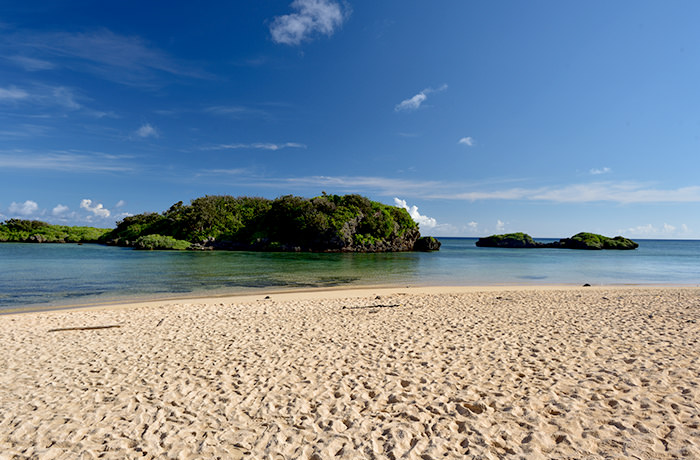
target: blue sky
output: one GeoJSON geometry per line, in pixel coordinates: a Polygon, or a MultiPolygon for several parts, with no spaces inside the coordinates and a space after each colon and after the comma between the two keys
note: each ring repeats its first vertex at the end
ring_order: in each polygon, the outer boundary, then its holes
{"type": "Polygon", "coordinates": [[[521,230],[537,237],[566,237],[583,230],[639,238],[700,238],[700,27],[700,3],[693,1],[502,1],[445,1],[441,2],[298,0],[231,2],[117,2],[59,1],[23,2],[8,0],[0,8],[0,219],[33,218],[55,223],[111,227],[126,215],[167,209],[171,204],[210,194],[265,196],[359,193],[379,201],[407,207],[421,224],[422,233],[440,236],[475,236],[521,230]]]}

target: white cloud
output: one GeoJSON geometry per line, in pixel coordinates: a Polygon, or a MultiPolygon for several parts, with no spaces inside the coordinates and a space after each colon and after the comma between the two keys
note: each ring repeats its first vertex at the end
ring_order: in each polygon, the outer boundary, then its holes
{"type": "Polygon", "coordinates": [[[467,227],[471,230],[476,230],[478,227],[478,223],[474,221],[470,221],[467,225],[467,227]]]}
{"type": "Polygon", "coordinates": [[[23,203],[12,202],[8,209],[11,214],[16,214],[24,216],[29,216],[35,214],[39,208],[37,203],[30,200],[28,200],[23,203]]]}
{"type": "Polygon", "coordinates": [[[246,144],[242,143],[236,144],[224,144],[202,148],[205,150],[216,150],[239,149],[257,149],[274,151],[289,148],[308,148],[305,144],[290,142],[280,144],[270,143],[254,143],[246,144]]]}
{"type": "Polygon", "coordinates": [[[126,202],[123,200],[119,200],[115,205],[116,208],[118,208],[122,207],[126,205],[126,202]]]}
{"type": "Polygon", "coordinates": [[[496,229],[496,231],[500,232],[504,231],[505,227],[505,223],[503,221],[499,220],[497,220],[496,229]]]}
{"type": "Polygon", "coordinates": [[[472,137],[463,137],[457,142],[460,144],[462,144],[470,147],[474,145],[474,141],[472,137]]]}
{"type": "Polygon", "coordinates": [[[430,229],[436,227],[437,223],[436,219],[427,216],[421,215],[418,211],[418,207],[414,205],[409,207],[406,201],[395,197],[394,201],[397,207],[403,208],[407,210],[414,221],[416,222],[422,227],[426,229],[430,229]]]}
{"type": "Polygon", "coordinates": [[[612,172],[612,170],[611,169],[607,167],[605,167],[598,169],[594,168],[589,171],[591,175],[597,175],[606,174],[612,172]]]}
{"type": "Polygon", "coordinates": [[[314,34],[319,33],[331,36],[350,14],[349,8],[342,9],[340,2],[329,0],[294,0],[289,6],[298,12],[275,17],[269,27],[273,42],[290,45],[298,45],[306,40],[310,40],[314,34]]]}
{"type": "Polygon", "coordinates": [[[58,204],[57,206],[53,208],[52,213],[53,216],[57,216],[61,215],[65,213],[69,210],[69,207],[61,204],[58,204]]]}
{"type": "Polygon", "coordinates": [[[148,123],[144,123],[136,132],[136,136],[143,138],[155,137],[155,138],[159,137],[159,133],[158,132],[153,126],[148,123]]]}
{"type": "Polygon", "coordinates": [[[84,209],[92,213],[96,216],[104,218],[110,217],[111,213],[108,209],[104,208],[102,204],[100,203],[92,205],[92,200],[88,199],[83,199],[80,204],[80,208],[84,209]]]}
{"type": "Polygon", "coordinates": [[[417,110],[423,102],[427,99],[427,95],[423,92],[420,92],[412,97],[404,100],[395,107],[395,111],[410,110],[417,110]]]}
{"type": "Polygon", "coordinates": [[[427,88],[415,95],[410,98],[404,100],[395,106],[394,110],[398,112],[399,111],[413,111],[418,109],[427,98],[427,95],[433,92],[439,92],[444,90],[448,87],[445,83],[442,86],[436,89],[431,88],[427,88]]]}
{"type": "Polygon", "coordinates": [[[0,101],[5,100],[18,100],[27,98],[29,95],[25,90],[19,89],[15,87],[8,88],[0,88],[0,101]]]}

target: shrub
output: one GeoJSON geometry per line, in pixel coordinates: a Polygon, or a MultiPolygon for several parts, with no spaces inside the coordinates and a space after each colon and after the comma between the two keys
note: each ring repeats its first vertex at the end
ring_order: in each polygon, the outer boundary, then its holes
{"type": "Polygon", "coordinates": [[[184,250],[189,248],[191,245],[188,241],[178,240],[169,236],[164,236],[157,234],[149,234],[151,235],[141,236],[135,241],[134,246],[136,249],[151,250],[184,250]]]}

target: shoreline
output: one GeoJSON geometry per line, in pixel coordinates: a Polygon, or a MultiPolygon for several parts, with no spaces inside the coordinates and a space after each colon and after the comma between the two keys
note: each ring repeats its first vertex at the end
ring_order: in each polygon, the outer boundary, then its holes
{"type": "Polygon", "coordinates": [[[183,302],[192,303],[249,301],[274,295],[278,299],[292,299],[305,298],[310,299],[348,297],[358,297],[376,291],[388,294],[401,292],[412,293],[442,293],[447,292],[462,293],[480,291],[509,290],[521,291],[525,290],[580,289],[612,289],[619,288],[646,289],[691,289],[700,287],[698,284],[652,284],[628,283],[584,285],[569,283],[559,284],[498,284],[476,285],[397,285],[389,284],[277,289],[265,290],[258,292],[226,293],[206,295],[195,294],[180,296],[160,296],[153,298],[130,298],[100,301],[80,304],[48,305],[44,308],[39,305],[4,309],[0,309],[0,319],[4,316],[77,310],[90,310],[121,309],[183,302]]]}

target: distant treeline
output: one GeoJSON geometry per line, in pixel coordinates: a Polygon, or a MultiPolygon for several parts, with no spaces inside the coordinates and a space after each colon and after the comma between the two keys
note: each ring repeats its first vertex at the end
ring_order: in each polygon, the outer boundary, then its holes
{"type": "Polygon", "coordinates": [[[162,213],[146,213],[128,217],[117,223],[117,227],[101,237],[100,241],[109,244],[148,249],[161,249],[170,248],[255,250],[372,252],[412,250],[419,235],[418,226],[405,209],[379,203],[358,195],[324,195],[309,199],[290,195],[271,200],[257,197],[207,196],[195,199],[188,205],[178,202],[162,213]]]}
{"type": "Polygon", "coordinates": [[[0,242],[72,243],[94,243],[99,241],[101,237],[110,230],[91,227],[78,227],[55,225],[51,225],[45,222],[34,220],[10,219],[0,224],[0,242]]]}

